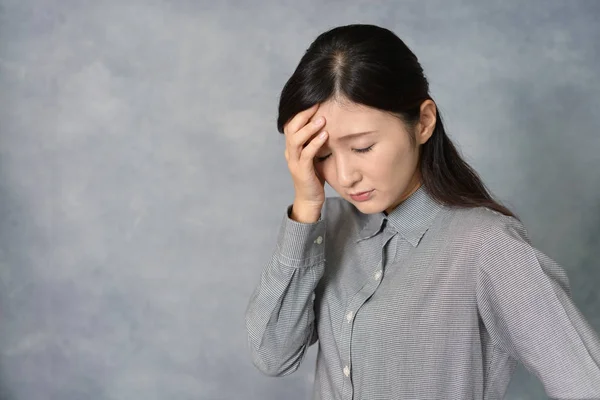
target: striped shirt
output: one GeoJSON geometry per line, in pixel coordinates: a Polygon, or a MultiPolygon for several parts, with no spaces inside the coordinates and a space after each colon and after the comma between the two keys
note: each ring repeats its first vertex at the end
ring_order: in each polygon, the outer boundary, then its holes
{"type": "Polygon", "coordinates": [[[518,361],[539,378],[548,396],[557,399],[600,399],[600,338],[573,302],[567,275],[560,265],[531,245],[526,230],[518,220],[483,207],[464,209],[437,204],[422,186],[391,213],[363,214],[344,199],[328,196],[317,223],[301,223],[290,219],[291,204],[280,226],[276,247],[249,302],[246,313],[249,347],[253,362],[260,371],[271,376],[289,375],[298,368],[309,346],[318,343],[313,400],[457,399],[490,400],[502,399],[518,361]]]}

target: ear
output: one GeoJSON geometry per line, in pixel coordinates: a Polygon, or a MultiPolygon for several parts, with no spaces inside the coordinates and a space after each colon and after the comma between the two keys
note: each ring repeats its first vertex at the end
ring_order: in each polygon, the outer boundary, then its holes
{"type": "Polygon", "coordinates": [[[416,128],[416,135],[417,143],[421,145],[428,141],[433,133],[436,125],[437,111],[437,106],[431,99],[427,99],[421,104],[420,109],[420,114],[419,121],[416,128]]]}

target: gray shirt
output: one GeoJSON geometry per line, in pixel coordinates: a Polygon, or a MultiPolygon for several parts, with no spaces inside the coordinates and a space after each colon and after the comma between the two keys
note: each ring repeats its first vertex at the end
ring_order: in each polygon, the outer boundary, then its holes
{"type": "Polygon", "coordinates": [[[560,265],[532,246],[523,225],[517,220],[483,207],[463,209],[437,204],[422,186],[390,214],[362,214],[351,203],[336,197],[327,197],[319,222],[307,224],[290,220],[288,207],[280,228],[276,247],[249,302],[246,319],[250,351],[255,366],[267,375],[282,376],[295,372],[309,347],[318,341],[318,349],[313,398],[326,400],[455,399],[502,399],[518,361],[539,378],[549,397],[559,399],[600,399],[600,338],[571,300],[568,277],[560,265]]]}

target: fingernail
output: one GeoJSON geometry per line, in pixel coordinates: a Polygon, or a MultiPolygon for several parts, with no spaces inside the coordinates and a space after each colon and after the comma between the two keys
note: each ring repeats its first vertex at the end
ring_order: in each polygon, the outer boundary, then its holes
{"type": "Polygon", "coordinates": [[[324,139],[327,135],[327,131],[323,131],[319,134],[319,138],[324,139]]]}
{"type": "Polygon", "coordinates": [[[323,122],[323,117],[321,117],[317,118],[314,122],[314,125],[318,126],[319,125],[323,122]]]}

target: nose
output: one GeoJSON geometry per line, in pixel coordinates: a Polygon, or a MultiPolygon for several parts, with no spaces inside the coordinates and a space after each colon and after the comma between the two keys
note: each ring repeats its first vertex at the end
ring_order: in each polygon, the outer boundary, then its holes
{"type": "Polygon", "coordinates": [[[345,160],[342,156],[338,156],[336,164],[338,181],[341,186],[345,188],[350,188],[356,184],[361,178],[360,172],[347,160],[345,160]]]}

